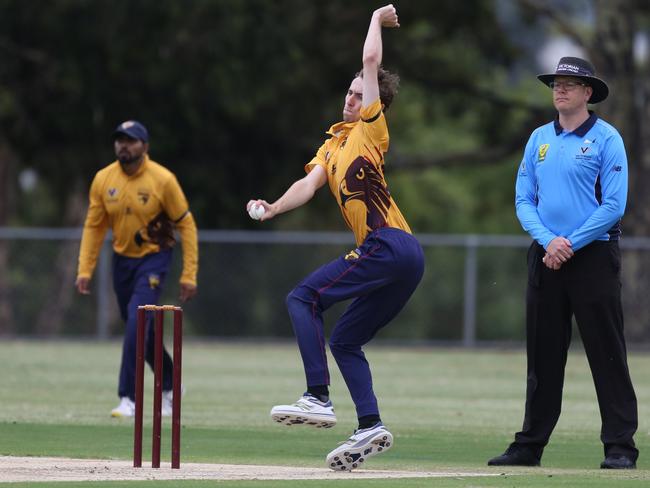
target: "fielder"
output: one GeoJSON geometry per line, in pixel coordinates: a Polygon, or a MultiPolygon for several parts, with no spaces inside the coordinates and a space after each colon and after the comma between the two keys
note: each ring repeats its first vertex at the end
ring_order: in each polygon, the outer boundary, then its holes
{"type": "MultiPolygon", "coordinates": [[[[112,246],[114,251],[112,263],[114,286],[122,318],[126,324],[118,391],[121,403],[110,412],[113,417],[133,417],[135,408],[135,354],[137,305],[157,304],[171,263],[175,227],[179,231],[183,252],[183,269],[180,281],[180,300],[184,302],[197,293],[196,277],[198,265],[197,229],[186,199],[174,174],[148,157],[148,130],[137,121],[126,121],[118,126],[113,134],[115,152],[118,159],[97,173],[90,188],[89,205],[81,242],[76,286],[79,293],[86,295],[90,293],[90,281],[107,229],[112,228],[112,246]]],[[[163,355],[163,394],[162,415],[171,415],[172,399],[172,359],[165,349],[163,355]]],[[[146,343],[146,360],[153,368],[153,328],[151,318],[147,324],[146,343]]]]}
{"type": "Polygon", "coordinates": [[[336,419],[329,393],[330,377],[327,364],[322,313],[335,303],[349,299],[354,299],[332,331],[329,346],[354,401],[358,418],[358,428],[350,438],[327,455],[326,463],[333,470],[353,470],[368,458],[391,447],[394,438],[381,421],[377,400],[373,391],[371,373],[362,349],[404,306],[421,280],[424,264],[422,249],[390,194],[384,176],[384,155],[388,149],[389,137],[384,112],[390,105],[397,90],[398,77],[381,68],[382,52],[382,27],[399,27],[397,12],[391,4],[373,12],[363,50],[363,69],[352,81],[345,98],[343,121],[335,124],[326,132],[330,135],[305,168],[307,175],[293,184],[280,199],[271,204],[264,200],[250,200],[246,207],[251,217],[264,221],[305,204],[327,183],[339,206],[346,223],[355,235],[357,248],[316,270],[288,294],[287,305],[306,373],[307,390],[295,404],[275,406],[271,411],[273,420],[286,425],[300,424],[326,428],[335,425],[336,419]]]}

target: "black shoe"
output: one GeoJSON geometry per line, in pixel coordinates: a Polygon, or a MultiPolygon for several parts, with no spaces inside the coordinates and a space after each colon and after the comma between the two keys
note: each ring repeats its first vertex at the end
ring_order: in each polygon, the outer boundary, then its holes
{"type": "Polygon", "coordinates": [[[501,455],[489,460],[487,464],[490,466],[540,466],[540,458],[529,448],[513,444],[501,455]]]}
{"type": "Polygon", "coordinates": [[[631,459],[627,456],[620,454],[613,454],[605,457],[604,461],[601,463],[600,468],[603,469],[636,469],[636,463],[631,459]]]}

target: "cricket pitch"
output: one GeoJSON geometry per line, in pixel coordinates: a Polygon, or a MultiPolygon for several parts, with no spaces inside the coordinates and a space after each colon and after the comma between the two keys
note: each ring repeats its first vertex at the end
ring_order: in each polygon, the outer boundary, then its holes
{"type": "Polygon", "coordinates": [[[326,468],[250,465],[182,463],[180,469],[172,470],[168,463],[164,463],[158,470],[149,467],[133,468],[131,462],[122,460],[103,460],[38,457],[24,457],[0,456],[0,483],[16,482],[75,481],[159,480],[300,480],[325,479],[422,478],[498,476],[496,472],[424,471],[405,471],[361,469],[350,472],[336,472],[326,468]]]}

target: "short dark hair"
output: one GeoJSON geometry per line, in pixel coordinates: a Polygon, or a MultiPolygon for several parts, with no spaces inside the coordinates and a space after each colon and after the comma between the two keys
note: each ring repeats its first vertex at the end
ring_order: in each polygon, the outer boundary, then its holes
{"type": "MultiPolygon", "coordinates": [[[[384,110],[388,109],[398,91],[400,79],[398,75],[394,73],[392,73],[380,66],[378,69],[378,80],[381,102],[384,106],[384,110]]],[[[357,77],[363,78],[363,69],[354,75],[357,77]]]]}

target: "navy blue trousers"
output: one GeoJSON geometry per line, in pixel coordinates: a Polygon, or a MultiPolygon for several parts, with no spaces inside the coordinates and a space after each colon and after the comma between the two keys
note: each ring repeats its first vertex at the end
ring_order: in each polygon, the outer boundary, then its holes
{"type": "Polygon", "coordinates": [[[352,298],[353,300],[335,326],[330,337],[329,346],[354,401],[358,417],[379,414],[377,400],[373,391],[371,372],[362,347],[403,308],[422,278],[424,267],[423,251],[419,243],[412,235],[396,228],[382,228],[372,232],[358,249],[319,268],[298,285],[287,297],[287,305],[303,362],[308,386],[330,385],[330,377],[327,362],[322,313],[335,303],[352,298]]]}
{"type": "MultiPolygon", "coordinates": [[[[138,305],[157,304],[162,290],[162,286],[170,266],[172,255],[172,250],[166,250],[158,253],[150,254],[141,258],[130,258],[113,253],[113,282],[121,316],[126,325],[123,346],[118,392],[119,397],[128,397],[135,400],[135,362],[136,340],[137,310],[138,305]]],[[[146,333],[145,358],[148,364],[153,368],[154,336],[153,317],[149,314],[146,333]]],[[[172,376],[173,364],[169,353],[164,348],[163,357],[163,391],[172,390],[172,376]]]]}

